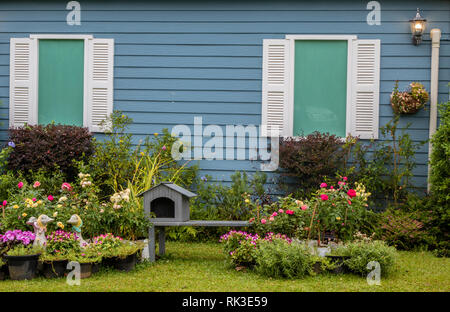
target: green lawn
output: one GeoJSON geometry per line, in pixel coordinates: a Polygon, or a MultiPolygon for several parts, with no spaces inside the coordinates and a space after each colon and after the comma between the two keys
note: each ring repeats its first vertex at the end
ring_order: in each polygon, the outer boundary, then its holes
{"type": "Polygon", "coordinates": [[[325,274],[298,280],[279,280],[262,277],[250,272],[238,272],[226,266],[225,259],[219,244],[207,243],[186,243],[168,242],[166,248],[168,255],[154,264],[140,264],[135,271],[127,273],[108,270],[103,270],[90,278],[81,280],[81,286],[70,286],[65,283],[65,279],[51,280],[43,278],[38,278],[31,281],[0,281],[0,291],[228,291],[308,291],[312,292],[323,291],[450,291],[450,259],[438,258],[427,252],[400,252],[397,274],[381,280],[381,286],[369,286],[364,278],[358,276],[325,274]]]}

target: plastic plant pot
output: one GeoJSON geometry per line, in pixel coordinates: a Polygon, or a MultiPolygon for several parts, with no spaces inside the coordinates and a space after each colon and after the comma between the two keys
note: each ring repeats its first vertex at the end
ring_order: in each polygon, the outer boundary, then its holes
{"type": "Polygon", "coordinates": [[[38,261],[40,254],[34,254],[36,255],[12,256],[5,256],[5,260],[7,258],[9,275],[12,280],[26,280],[24,279],[30,280],[36,276],[38,261]]]}

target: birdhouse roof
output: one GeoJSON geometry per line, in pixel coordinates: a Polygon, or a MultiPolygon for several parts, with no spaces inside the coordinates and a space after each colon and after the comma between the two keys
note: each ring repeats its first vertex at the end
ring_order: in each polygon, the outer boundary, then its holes
{"type": "Polygon", "coordinates": [[[140,196],[160,186],[164,186],[177,192],[189,198],[198,196],[194,193],[186,189],[171,182],[161,182],[161,183],[139,194],[138,196],[140,196]]]}

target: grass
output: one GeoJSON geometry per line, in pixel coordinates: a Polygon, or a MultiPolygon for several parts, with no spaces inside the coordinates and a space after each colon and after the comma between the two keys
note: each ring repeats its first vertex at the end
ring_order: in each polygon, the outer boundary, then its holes
{"type": "Polygon", "coordinates": [[[105,269],[87,279],[83,279],[80,286],[69,286],[64,279],[46,279],[41,277],[28,281],[0,281],[0,291],[125,291],[153,291],[157,292],[186,291],[242,291],[246,292],[271,291],[291,291],[295,292],[306,291],[311,292],[330,291],[335,292],[354,291],[417,291],[424,292],[435,291],[446,292],[450,291],[450,260],[445,258],[437,258],[428,252],[400,252],[397,272],[387,278],[382,278],[380,286],[370,286],[363,277],[352,275],[342,275],[324,274],[297,280],[287,280],[273,279],[262,277],[252,272],[238,272],[227,266],[220,245],[212,243],[190,243],[168,242],[166,246],[167,256],[153,264],[147,263],[139,264],[135,271],[126,273],[105,269]]]}

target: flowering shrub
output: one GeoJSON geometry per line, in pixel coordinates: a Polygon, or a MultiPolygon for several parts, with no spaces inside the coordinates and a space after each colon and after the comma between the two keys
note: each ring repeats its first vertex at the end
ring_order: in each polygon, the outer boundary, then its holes
{"type": "Polygon", "coordinates": [[[409,91],[399,92],[398,89],[398,80],[395,85],[394,90],[391,95],[391,105],[393,109],[396,114],[408,114],[415,113],[423,107],[429,99],[429,95],[422,84],[417,82],[412,82],[409,87],[409,91]]]}
{"type": "Polygon", "coordinates": [[[291,195],[283,198],[279,198],[278,202],[275,202],[270,205],[265,205],[263,212],[258,212],[256,216],[249,221],[254,224],[257,233],[263,234],[270,232],[284,234],[290,237],[301,237],[304,233],[304,225],[307,218],[309,206],[302,201],[292,198],[291,195]]]}
{"type": "Polygon", "coordinates": [[[111,233],[106,233],[108,234],[104,234],[94,237],[91,244],[93,246],[98,250],[104,252],[105,252],[112,249],[117,248],[122,244],[123,238],[116,236],[111,233]]]}
{"type": "Polygon", "coordinates": [[[46,253],[53,255],[66,255],[71,252],[76,252],[80,251],[79,238],[76,233],[70,232],[66,232],[62,230],[58,230],[47,235],[46,253]]]}
{"type": "Polygon", "coordinates": [[[351,240],[355,232],[359,230],[367,215],[371,213],[365,208],[368,207],[367,200],[371,194],[365,190],[365,186],[359,183],[355,183],[355,189],[349,186],[347,177],[342,177],[337,186],[329,186],[325,183],[322,183],[320,189],[315,192],[313,197],[308,203],[311,213],[306,229],[310,234],[317,235],[326,231],[333,231],[340,240],[351,240]]]}
{"type": "Polygon", "coordinates": [[[31,217],[37,217],[42,214],[46,214],[55,220],[47,225],[47,232],[66,229],[67,222],[73,214],[79,215],[83,221],[83,236],[90,237],[107,232],[118,233],[128,238],[133,239],[144,236],[148,227],[148,222],[142,210],[133,209],[132,202],[121,201],[119,206],[112,202],[100,203],[98,196],[98,187],[92,180],[90,174],[80,173],[76,183],[62,182],[57,193],[48,194],[44,184],[38,180],[30,184],[26,181],[20,181],[15,187],[17,191],[9,200],[3,202],[4,217],[1,226],[3,230],[14,229],[26,230],[31,227],[25,223],[31,217]]]}
{"type": "Polygon", "coordinates": [[[33,242],[35,238],[35,234],[30,231],[13,230],[9,230],[2,235],[1,233],[0,236],[0,242],[7,245],[18,245],[16,244],[28,245],[33,242]]]}
{"type": "Polygon", "coordinates": [[[35,239],[35,234],[29,231],[13,230],[8,230],[4,234],[0,234],[0,256],[4,254],[13,255],[23,255],[36,253],[39,251],[32,247],[33,243],[35,239]]]}
{"type": "Polygon", "coordinates": [[[255,235],[245,232],[233,230],[221,236],[219,241],[224,244],[224,249],[225,253],[229,256],[232,263],[237,266],[252,266],[255,262],[255,253],[258,243],[260,239],[256,233],[255,235]]]}

